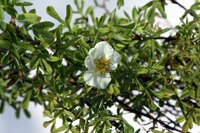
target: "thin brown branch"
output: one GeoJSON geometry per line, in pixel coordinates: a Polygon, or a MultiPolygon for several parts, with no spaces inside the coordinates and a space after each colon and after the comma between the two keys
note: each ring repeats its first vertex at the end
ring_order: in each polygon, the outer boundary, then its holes
{"type": "Polygon", "coordinates": [[[144,113],[136,110],[130,107],[124,103],[120,100],[116,98],[114,98],[116,102],[118,102],[121,107],[125,110],[138,115],[146,117],[154,121],[155,122],[159,123],[160,124],[167,129],[170,130],[176,131],[181,133],[182,131],[176,128],[177,127],[172,127],[165,123],[163,121],[156,118],[155,118],[149,114],[144,113]]]}
{"type": "Polygon", "coordinates": [[[183,9],[186,10],[188,9],[186,8],[181,4],[175,0],[171,0],[171,2],[177,5],[183,9]]]}
{"type": "Polygon", "coordinates": [[[153,39],[156,40],[163,40],[167,42],[169,42],[177,39],[178,38],[170,36],[168,37],[158,36],[156,37],[152,36],[148,37],[143,37],[140,35],[136,33],[135,32],[132,36],[132,39],[135,40],[139,40],[140,41],[153,39]]]}

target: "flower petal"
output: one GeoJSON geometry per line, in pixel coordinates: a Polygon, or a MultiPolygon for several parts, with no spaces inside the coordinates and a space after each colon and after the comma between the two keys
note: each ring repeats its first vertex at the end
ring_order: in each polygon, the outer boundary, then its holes
{"type": "Polygon", "coordinates": [[[87,56],[84,63],[85,63],[86,68],[91,69],[95,69],[95,67],[94,60],[92,56],[87,56]]]}
{"type": "Polygon", "coordinates": [[[101,89],[105,89],[109,84],[111,80],[111,76],[110,73],[106,73],[104,74],[98,75],[96,78],[99,85],[100,90],[101,89]]]}
{"type": "Polygon", "coordinates": [[[113,49],[106,41],[102,41],[100,42],[99,42],[95,45],[96,46],[89,51],[89,55],[92,55],[94,59],[99,59],[104,57],[109,60],[112,55],[114,50],[113,49]]]}
{"type": "Polygon", "coordinates": [[[87,85],[98,88],[103,89],[105,89],[108,85],[111,80],[111,75],[109,73],[101,74],[95,73],[95,71],[93,70],[87,70],[84,75],[83,77],[85,82],[86,82],[87,85]]]}
{"type": "Polygon", "coordinates": [[[115,70],[116,69],[118,64],[121,60],[121,55],[117,52],[115,50],[112,56],[109,61],[110,63],[110,68],[111,70],[115,70]]]}

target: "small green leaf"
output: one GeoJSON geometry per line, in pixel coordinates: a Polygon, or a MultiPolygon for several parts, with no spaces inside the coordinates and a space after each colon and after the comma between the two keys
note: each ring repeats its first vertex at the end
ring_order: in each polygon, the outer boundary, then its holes
{"type": "Polygon", "coordinates": [[[25,23],[23,22],[27,23],[31,23],[34,24],[39,22],[41,18],[34,13],[25,13],[18,16],[19,23],[20,22],[25,23]]]}
{"type": "Polygon", "coordinates": [[[120,90],[117,86],[113,86],[114,92],[114,93],[116,96],[120,95],[120,90]]]}
{"type": "Polygon", "coordinates": [[[64,114],[65,114],[72,118],[73,119],[75,119],[75,115],[71,112],[67,110],[64,110],[64,114]]]}
{"type": "Polygon", "coordinates": [[[181,123],[181,122],[185,121],[185,117],[183,116],[181,116],[177,118],[176,121],[177,123],[181,123]]]}
{"type": "Polygon", "coordinates": [[[108,89],[106,89],[109,94],[111,95],[115,92],[114,91],[113,85],[110,85],[108,89]]]}
{"type": "Polygon", "coordinates": [[[182,127],[182,131],[183,133],[187,133],[188,132],[189,124],[187,120],[183,125],[182,127]]]}
{"type": "Polygon", "coordinates": [[[155,8],[153,6],[152,9],[151,7],[147,13],[148,22],[151,23],[153,23],[154,22],[156,13],[155,12],[155,8]]]}
{"type": "Polygon", "coordinates": [[[49,21],[45,21],[43,22],[42,22],[32,25],[32,28],[37,29],[43,29],[47,28],[51,28],[55,25],[51,22],[49,21]]]}
{"type": "Polygon", "coordinates": [[[137,69],[137,73],[138,75],[143,74],[149,73],[148,72],[149,70],[145,68],[140,68],[142,69],[137,69]]]}
{"type": "Polygon", "coordinates": [[[155,2],[155,7],[157,7],[157,8],[161,14],[162,16],[162,17],[166,18],[167,16],[167,15],[164,10],[164,9],[161,4],[160,2],[155,2]]]}
{"type": "Polygon", "coordinates": [[[98,27],[104,26],[103,25],[106,19],[106,14],[102,15],[104,16],[101,16],[99,20],[97,26],[98,24],[98,27]]]}
{"type": "Polygon", "coordinates": [[[4,12],[3,7],[4,6],[0,5],[0,21],[1,23],[4,19],[4,12]]]}
{"type": "Polygon", "coordinates": [[[25,115],[26,115],[26,117],[30,118],[31,116],[30,112],[26,109],[23,110],[25,115]]]}
{"type": "Polygon", "coordinates": [[[124,120],[124,133],[134,133],[134,129],[128,122],[124,120]]]}
{"type": "Polygon", "coordinates": [[[47,110],[43,111],[43,116],[46,117],[52,118],[52,117],[51,113],[47,110]]]}
{"type": "Polygon", "coordinates": [[[36,68],[38,65],[40,61],[39,57],[37,56],[39,55],[37,55],[33,56],[33,57],[29,64],[29,68],[32,70],[36,68]]]}
{"type": "Polygon", "coordinates": [[[2,21],[1,23],[0,21],[0,30],[5,31],[6,29],[6,23],[2,21]]]}
{"type": "Polygon", "coordinates": [[[61,23],[63,24],[64,22],[60,17],[53,7],[52,6],[48,6],[46,10],[48,14],[49,15],[57,20],[61,23]]]}
{"type": "Polygon", "coordinates": [[[2,56],[1,63],[2,65],[6,65],[8,63],[10,56],[8,51],[3,57],[2,56]]]}
{"type": "Polygon", "coordinates": [[[56,133],[61,132],[67,129],[69,127],[65,125],[63,125],[61,126],[60,127],[53,130],[52,133],[56,133]]]}
{"type": "Polygon", "coordinates": [[[131,23],[129,24],[117,25],[114,26],[127,29],[131,29],[135,28],[135,23],[131,23]]]}
{"type": "Polygon", "coordinates": [[[0,41],[0,48],[3,49],[10,49],[11,43],[7,41],[1,40],[0,41]]]}
{"type": "Polygon", "coordinates": [[[137,8],[134,7],[132,10],[132,18],[136,24],[138,22],[138,18],[137,20],[138,15],[137,17],[138,13],[137,8]]]}
{"type": "Polygon", "coordinates": [[[71,128],[71,132],[74,133],[80,133],[73,125],[71,128]]]}
{"type": "Polygon", "coordinates": [[[151,131],[154,133],[164,133],[164,131],[155,130],[155,129],[151,131]]]}
{"type": "Polygon", "coordinates": [[[27,109],[29,104],[30,99],[32,94],[32,91],[29,91],[26,95],[22,103],[22,107],[23,109],[27,109]]]}
{"type": "Polygon", "coordinates": [[[34,5],[30,2],[19,2],[15,4],[17,5],[15,6],[30,6],[34,5]]]}
{"type": "Polygon", "coordinates": [[[67,5],[66,8],[66,13],[65,22],[68,24],[70,24],[72,17],[73,13],[72,9],[70,5],[67,5]]]}
{"type": "Polygon", "coordinates": [[[4,11],[8,12],[7,13],[15,18],[16,18],[17,14],[16,16],[17,12],[17,10],[15,8],[8,6],[6,7],[4,7],[4,11]]]}
{"type": "Polygon", "coordinates": [[[185,91],[184,89],[181,95],[180,98],[182,100],[192,95],[193,91],[191,91],[187,89],[185,91]]]}
{"type": "Polygon", "coordinates": [[[56,62],[62,59],[58,58],[60,57],[53,56],[49,56],[51,57],[47,58],[47,60],[52,62],[56,62]]]}
{"type": "Polygon", "coordinates": [[[49,120],[51,121],[46,121],[43,123],[43,127],[45,127],[45,128],[49,126],[53,121],[54,120],[49,120]]]}
{"type": "Polygon", "coordinates": [[[21,48],[26,50],[35,51],[35,50],[34,46],[26,42],[18,42],[18,44],[17,45],[21,48]]]}
{"type": "Polygon", "coordinates": [[[87,16],[93,11],[94,7],[93,6],[89,6],[86,11],[85,16],[87,16]]]}
{"type": "Polygon", "coordinates": [[[124,4],[124,0],[117,0],[117,4],[118,8],[121,8],[124,4]]]}
{"type": "Polygon", "coordinates": [[[42,58],[43,70],[49,74],[53,73],[52,72],[52,69],[50,65],[43,59],[42,58]]]}

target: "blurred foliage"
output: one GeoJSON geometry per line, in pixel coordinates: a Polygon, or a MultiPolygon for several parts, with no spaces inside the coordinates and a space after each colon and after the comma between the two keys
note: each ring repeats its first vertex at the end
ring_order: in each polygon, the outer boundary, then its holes
{"type": "Polygon", "coordinates": [[[176,4],[186,11],[181,18],[181,24],[174,27],[163,28],[156,24],[155,17],[167,18],[165,8],[170,2],[166,0],[153,0],[139,8],[133,7],[132,13],[123,12],[125,17],[118,17],[116,11],[123,6],[126,1],[120,0],[116,0],[116,9],[111,12],[107,9],[105,0],[103,3],[97,0],[94,0],[94,6],[86,7],[84,0],[74,0],[75,6],[73,9],[70,5],[66,5],[66,18],[61,18],[52,5],[46,8],[47,14],[58,21],[60,25],[56,25],[49,21],[42,21],[35,9],[27,10],[27,6],[31,7],[32,3],[18,0],[0,0],[0,95],[0,112],[3,113],[6,103],[16,110],[16,117],[19,117],[22,110],[29,118],[31,115],[28,110],[29,103],[32,102],[44,106],[44,116],[48,117],[49,121],[44,122],[44,127],[51,126],[51,132],[54,133],[65,131],[74,133],[83,132],[112,133],[110,132],[139,133],[141,130],[137,130],[123,118],[123,114],[127,111],[134,114],[134,121],[139,122],[144,121],[145,117],[149,119],[149,123],[152,127],[146,130],[156,133],[162,133],[168,131],[172,132],[176,131],[185,133],[192,128],[194,123],[200,126],[200,26],[200,17],[197,12],[200,8],[200,4],[197,0],[188,10],[177,1],[173,0],[170,3],[176,4]],[[101,90],[87,86],[83,80],[83,74],[86,70],[84,62],[89,50],[98,42],[106,40],[117,51],[121,54],[122,60],[116,70],[111,73],[112,80],[108,88],[101,90]],[[95,17],[95,7],[101,8],[105,13],[100,17],[95,17]],[[59,127],[56,126],[56,119],[62,119],[63,125],[59,127]],[[5,15],[9,16],[10,22],[4,21],[5,15]],[[164,130],[160,131],[156,130],[158,126],[162,126],[164,130]],[[109,108],[114,106],[116,109],[115,113],[109,108]],[[168,35],[171,30],[176,34],[168,35]],[[15,9],[21,7],[21,12],[15,9]],[[176,120],[171,118],[179,116],[176,120]],[[183,122],[183,126],[179,126],[181,122],[183,122]],[[79,17],[72,17],[77,14],[79,17]],[[188,20],[189,15],[192,19],[188,20]]]}

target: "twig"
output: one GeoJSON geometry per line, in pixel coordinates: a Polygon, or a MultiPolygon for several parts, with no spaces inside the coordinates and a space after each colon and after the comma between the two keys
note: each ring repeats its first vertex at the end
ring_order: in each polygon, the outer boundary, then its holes
{"type": "Polygon", "coordinates": [[[130,112],[137,114],[141,116],[143,116],[153,120],[155,122],[159,123],[164,127],[169,130],[171,130],[176,131],[181,133],[182,131],[174,127],[172,127],[165,123],[163,121],[156,118],[155,118],[149,114],[146,114],[142,112],[136,110],[123,103],[122,101],[116,98],[114,98],[116,102],[118,102],[123,109],[130,112]]]}
{"type": "Polygon", "coordinates": [[[175,0],[171,0],[172,3],[176,4],[182,8],[182,9],[187,10],[187,8],[186,8],[181,4],[175,0]]]}
{"type": "Polygon", "coordinates": [[[169,37],[165,37],[161,36],[155,37],[151,36],[153,37],[143,37],[136,33],[135,32],[132,36],[132,39],[135,40],[140,40],[138,41],[147,40],[153,39],[158,40],[165,40],[167,42],[174,40],[175,40],[178,38],[170,36],[169,37]]]}

